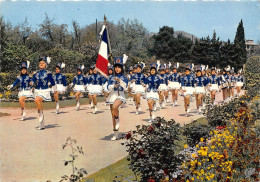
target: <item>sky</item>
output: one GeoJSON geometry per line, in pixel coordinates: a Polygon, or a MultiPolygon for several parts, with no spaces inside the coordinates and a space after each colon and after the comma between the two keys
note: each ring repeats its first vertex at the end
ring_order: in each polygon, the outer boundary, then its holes
{"type": "Polygon", "coordinates": [[[29,24],[36,29],[41,24],[45,17],[46,12],[50,18],[54,18],[54,23],[61,24],[72,24],[72,20],[76,20],[81,27],[94,23],[96,20],[102,21],[105,13],[107,20],[117,24],[121,18],[133,20],[136,19],[150,32],[157,33],[160,27],[167,26],[173,27],[175,31],[184,31],[192,34],[200,38],[208,36],[212,36],[214,29],[220,39],[226,41],[229,39],[233,42],[237,27],[242,18],[245,30],[245,35],[246,39],[254,40],[256,44],[260,39],[260,0],[217,0],[213,1],[209,0],[170,0],[172,1],[160,0],[156,1],[146,0],[139,1],[123,0],[111,1],[103,0],[83,1],[79,0],[74,2],[70,1],[37,1],[15,0],[11,1],[7,0],[2,0],[0,6],[2,7],[0,12],[4,19],[15,25],[23,22],[27,17],[29,24]]]}

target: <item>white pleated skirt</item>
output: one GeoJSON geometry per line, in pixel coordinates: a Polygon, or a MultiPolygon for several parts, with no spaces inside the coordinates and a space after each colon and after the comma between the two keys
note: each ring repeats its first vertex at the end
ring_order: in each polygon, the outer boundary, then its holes
{"type": "Polygon", "coordinates": [[[51,101],[51,96],[50,95],[51,89],[49,88],[47,89],[35,89],[34,91],[34,95],[35,99],[37,97],[42,97],[44,101],[51,101]]]}
{"type": "Polygon", "coordinates": [[[23,96],[26,97],[34,98],[32,97],[34,96],[32,90],[31,89],[29,90],[23,90],[19,91],[18,96],[19,98],[23,96]]]}
{"type": "Polygon", "coordinates": [[[168,88],[171,90],[178,89],[180,89],[180,87],[181,87],[179,82],[171,82],[168,84],[168,88]]]}
{"type": "MultiPolygon", "coordinates": [[[[60,93],[64,93],[65,92],[65,88],[67,88],[62,84],[56,84],[56,91],[60,93]]],[[[53,93],[54,93],[54,89],[52,86],[51,91],[53,93]]]]}
{"type": "Polygon", "coordinates": [[[194,88],[192,87],[183,87],[183,90],[186,90],[186,92],[184,92],[184,97],[189,95],[193,95],[194,91],[194,88]]]}
{"type": "Polygon", "coordinates": [[[242,87],[243,86],[243,82],[237,82],[236,85],[238,87],[242,87]]]}
{"type": "Polygon", "coordinates": [[[102,87],[103,91],[107,93],[109,93],[109,91],[107,87],[108,83],[107,81],[102,87]]]}
{"type": "Polygon", "coordinates": [[[211,84],[210,89],[208,90],[213,91],[218,91],[219,90],[218,85],[219,84],[211,84]]]}
{"type": "Polygon", "coordinates": [[[120,100],[125,104],[126,103],[125,96],[124,92],[123,91],[119,91],[119,95],[118,96],[118,91],[114,91],[110,92],[110,93],[108,97],[106,102],[109,104],[113,104],[115,101],[119,99],[120,100]]]}
{"type": "Polygon", "coordinates": [[[84,85],[75,85],[73,89],[74,92],[85,92],[85,88],[84,85]]]}
{"type": "Polygon", "coordinates": [[[165,84],[160,84],[159,88],[157,89],[160,91],[168,91],[168,86],[165,84]]]}
{"type": "Polygon", "coordinates": [[[133,88],[133,89],[132,93],[135,94],[139,93],[144,94],[145,94],[145,87],[144,86],[135,84],[133,88]]]}
{"type": "Polygon", "coordinates": [[[151,92],[146,92],[146,97],[145,95],[146,99],[147,100],[151,99],[156,101],[159,100],[159,96],[158,92],[157,92],[149,91],[151,92]]]}
{"type": "Polygon", "coordinates": [[[102,94],[102,86],[100,85],[91,85],[91,88],[89,92],[90,95],[98,94],[98,95],[102,94]]]}
{"type": "Polygon", "coordinates": [[[195,94],[205,94],[206,92],[205,93],[205,89],[202,85],[201,87],[197,86],[195,89],[195,94]]]}
{"type": "Polygon", "coordinates": [[[131,83],[129,85],[130,90],[131,89],[133,89],[135,85],[135,82],[131,83]]]}

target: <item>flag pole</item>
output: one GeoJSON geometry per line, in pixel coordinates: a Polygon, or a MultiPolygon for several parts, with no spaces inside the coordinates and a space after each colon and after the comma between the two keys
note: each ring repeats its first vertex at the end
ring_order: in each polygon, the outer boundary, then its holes
{"type": "MultiPolygon", "coordinates": [[[[109,52],[109,54],[110,62],[113,63],[113,60],[111,48],[109,36],[107,25],[106,17],[104,14],[104,19],[105,25],[107,29],[108,44],[109,52]]],[[[118,97],[120,95],[119,92],[119,88],[117,89],[118,93],[118,97]]],[[[114,70],[114,77],[116,77],[115,72],[114,70]]],[[[113,65],[112,63],[111,65],[113,65]]],[[[118,85],[118,82],[117,83],[118,85]]]]}

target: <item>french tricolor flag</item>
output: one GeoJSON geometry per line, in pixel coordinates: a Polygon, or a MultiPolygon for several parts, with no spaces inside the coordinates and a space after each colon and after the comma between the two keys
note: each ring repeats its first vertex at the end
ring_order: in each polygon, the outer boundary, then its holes
{"type": "Polygon", "coordinates": [[[108,62],[108,57],[110,53],[110,45],[108,31],[106,26],[104,24],[100,33],[102,39],[98,55],[96,62],[96,68],[103,76],[107,76],[108,74],[108,66],[109,60],[108,62]]]}

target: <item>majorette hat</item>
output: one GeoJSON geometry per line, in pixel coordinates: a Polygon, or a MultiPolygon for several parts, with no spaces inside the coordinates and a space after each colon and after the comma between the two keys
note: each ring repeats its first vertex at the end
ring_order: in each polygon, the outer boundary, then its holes
{"type": "Polygon", "coordinates": [[[212,67],[211,70],[212,72],[212,70],[216,70],[216,67],[212,67]]]}
{"type": "Polygon", "coordinates": [[[151,70],[153,68],[157,70],[158,64],[156,63],[152,63],[151,66],[151,70]]]}
{"type": "Polygon", "coordinates": [[[178,69],[179,67],[179,63],[178,62],[172,66],[172,69],[178,69]]]}
{"type": "Polygon", "coordinates": [[[166,66],[164,65],[160,65],[159,70],[165,70],[166,68],[166,66]]]}
{"type": "Polygon", "coordinates": [[[133,67],[131,65],[128,69],[129,73],[131,71],[133,71],[133,67]]]}
{"type": "Polygon", "coordinates": [[[26,62],[21,63],[21,69],[25,68],[28,69],[30,64],[30,62],[28,61],[26,62]]]}
{"type": "Polygon", "coordinates": [[[38,61],[38,62],[43,61],[45,61],[48,65],[51,61],[51,57],[40,57],[38,61]]]}
{"type": "Polygon", "coordinates": [[[85,65],[80,65],[82,66],[78,66],[77,69],[78,70],[80,70],[82,72],[85,67],[83,66],[85,65]]]}
{"type": "Polygon", "coordinates": [[[137,69],[138,64],[135,64],[133,68],[133,69],[137,69]]]}
{"type": "Polygon", "coordinates": [[[65,66],[65,64],[63,63],[57,63],[56,66],[57,67],[60,69],[64,68],[65,66]]]}
{"type": "Polygon", "coordinates": [[[95,65],[91,65],[90,68],[91,69],[95,69],[95,65]]]}
{"type": "Polygon", "coordinates": [[[145,66],[145,63],[141,62],[142,63],[138,63],[137,67],[139,67],[143,70],[145,66]]]}
{"type": "Polygon", "coordinates": [[[195,70],[198,72],[203,70],[203,68],[201,67],[199,67],[195,70]]]}
{"type": "Polygon", "coordinates": [[[123,57],[115,57],[114,62],[114,66],[118,65],[122,67],[123,67],[123,57]]]}
{"type": "Polygon", "coordinates": [[[187,65],[185,69],[186,70],[192,71],[191,70],[192,65],[191,67],[191,65],[187,65]]]}
{"type": "Polygon", "coordinates": [[[110,69],[113,70],[113,65],[109,65],[108,68],[109,71],[110,69]]]}

